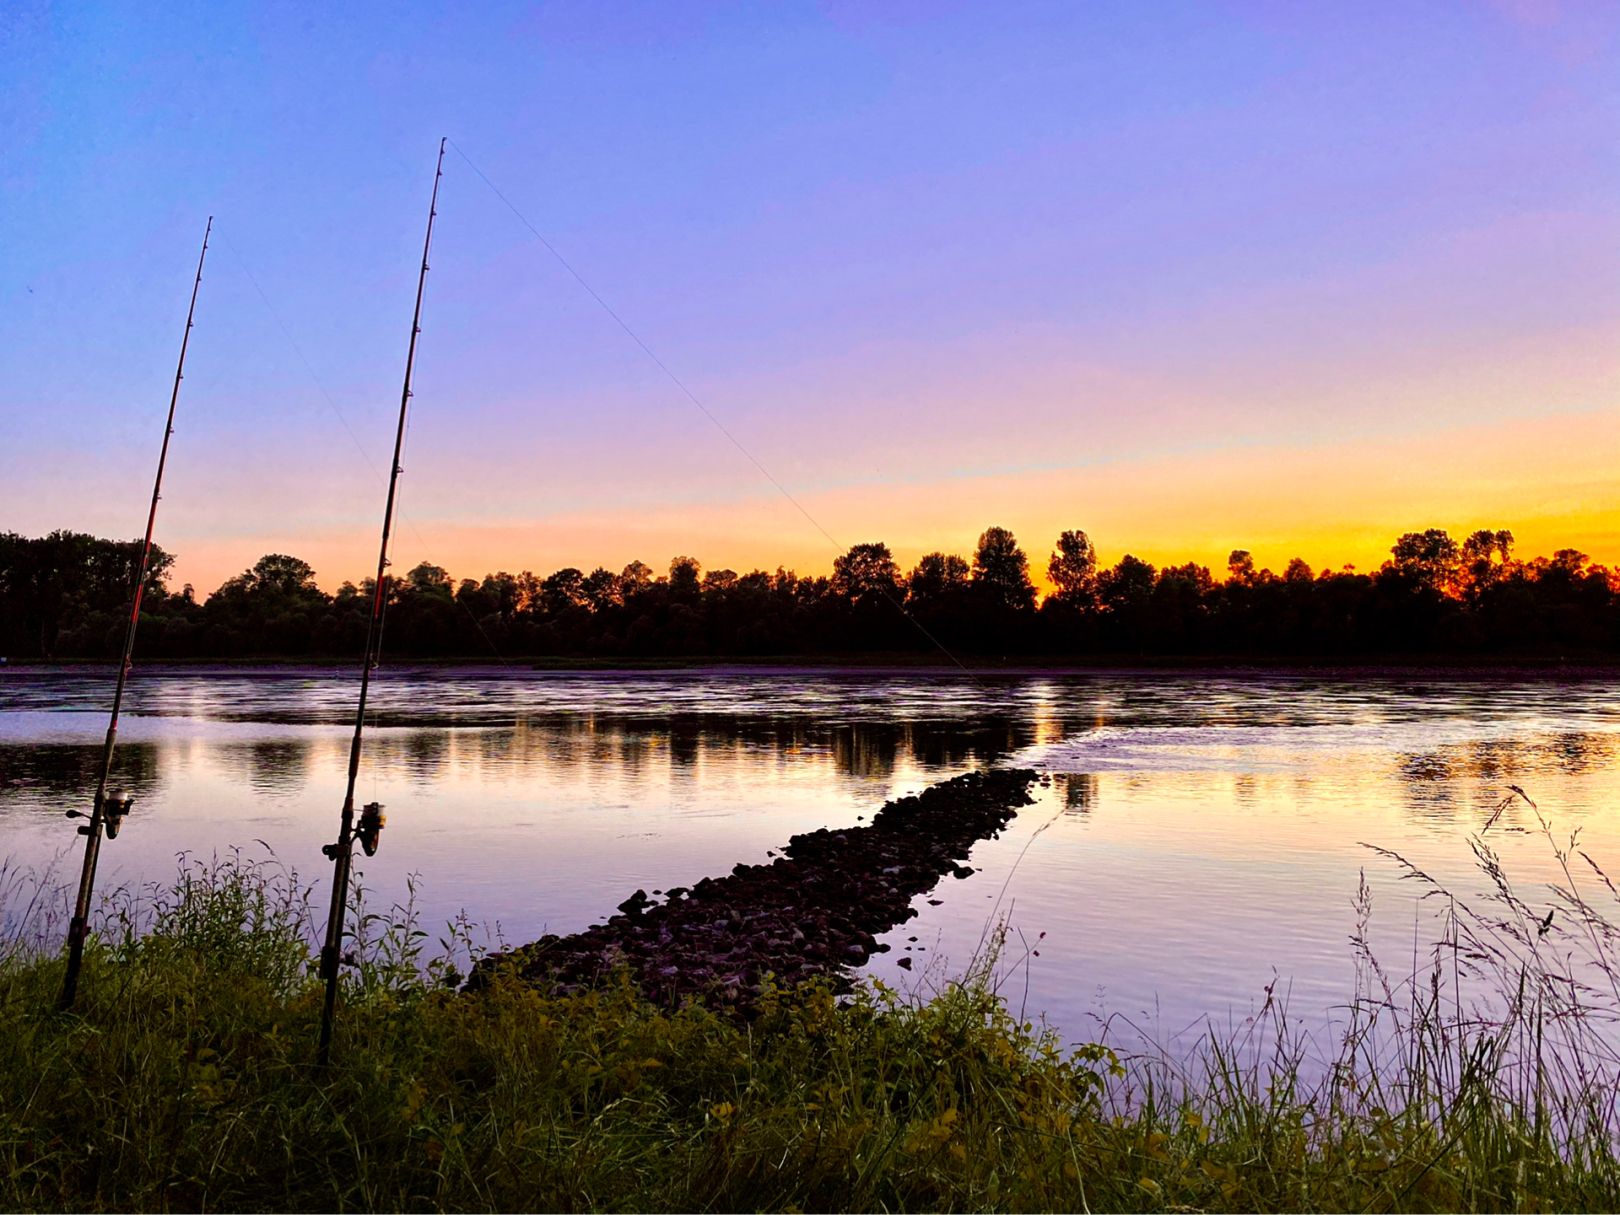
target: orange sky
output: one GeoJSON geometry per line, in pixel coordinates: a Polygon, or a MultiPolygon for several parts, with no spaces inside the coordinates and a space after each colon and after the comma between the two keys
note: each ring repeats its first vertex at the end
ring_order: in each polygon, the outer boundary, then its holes
{"type": "MultiPolygon", "coordinates": [[[[1231,548],[1248,547],[1260,564],[1279,570],[1295,555],[1320,568],[1351,563],[1360,569],[1377,568],[1400,532],[1440,525],[1459,538],[1479,527],[1509,527],[1524,558],[1574,546],[1605,564],[1620,565],[1619,425],[1609,412],[1588,412],[1414,432],[1338,444],[1253,446],[1212,456],[1206,453],[1111,462],[1097,466],[838,489],[805,494],[798,501],[841,545],[883,539],[904,567],[933,548],[970,555],[979,530],[992,522],[1015,530],[1039,579],[1056,533],[1071,526],[1087,530],[1106,564],[1128,551],[1157,564],[1199,561],[1220,573],[1231,548]]],[[[618,568],[637,558],[661,571],[675,553],[692,554],[707,568],[827,570],[837,551],[791,503],[768,489],[720,503],[675,505],[651,511],[558,513],[519,522],[467,525],[417,521],[407,508],[395,536],[396,569],[429,559],[461,578],[502,569],[544,574],[565,565],[618,568]]],[[[348,530],[300,530],[294,533],[263,532],[250,547],[239,539],[190,545],[182,570],[204,592],[266,551],[289,551],[313,563],[324,587],[367,574],[375,559],[375,537],[348,530]]]]}

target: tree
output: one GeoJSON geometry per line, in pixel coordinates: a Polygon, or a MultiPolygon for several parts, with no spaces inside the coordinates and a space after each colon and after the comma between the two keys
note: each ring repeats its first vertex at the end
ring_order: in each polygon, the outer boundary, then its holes
{"type": "Polygon", "coordinates": [[[968,587],[969,563],[959,555],[934,552],[921,557],[907,579],[907,601],[916,606],[937,603],[963,591],[968,587]]]}
{"type": "Polygon", "coordinates": [[[1154,565],[1126,553],[1114,568],[1101,572],[1098,581],[1099,597],[1105,609],[1117,613],[1144,606],[1151,597],[1155,582],[1156,571],[1154,565]]]}
{"type": "Polygon", "coordinates": [[[283,554],[268,554],[260,559],[247,573],[248,589],[267,592],[288,594],[315,589],[314,570],[309,564],[295,557],[283,554]]]}
{"type": "Polygon", "coordinates": [[[1302,583],[1310,583],[1314,577],[1312,569],[1303,559],[1296,557],[1290,560],[1284,572],[1283,578],[1285,582],[1297,584],[1302,583]]]}
{"type": "Polygon", "coordinates": [[[404,579],[406,587],[413,593],[433,596],[439,598],[451,598],[453,593],[453,581],[448,571],[442,567],[428,562],[423,562],[409,570],[404,579]]]}
{"type": "MultiPolygon", "coordinates": [[[[0,651],[54,656],[61,631],[103,613],[119,618],[127,616],[141,553],[142,542],[105,540],[86,534],[59,530],[41,538],[28,538],[11,532],[0,536],[0,651]]],[[[144,585],[149,609],[166,596],[165,580],[174,558],[153,544],[144,585]]],[[[98,638],[113,621],[108,620],[95,627],[98,638]]]]}
{"type": "Polygon", "coordinates": [[[519,578],[505,571],[487,574],[480,585],[481,595],[503,622],[509,625],[520,609],[522,601],[522,589],[519,578]]]}
{"type": "Polygon", "coordinates": [[[669,566],[669,585],[672,593],[680,597],[696,598],[699,593],[701,565],[697,560],[686,556],[677,556],[672,559],[669,566]]]}
{"type": "Polygon", "coordinates": [[[1584,574],[1591,558],[1586,554],[1572,548],[1559,549],[1554,553],[1550,563],[1551,568],[1577,578],[1584,574]]]}
{"type": "Polygon", "coordinates": [[[1465,597],[1475,598],[1500,580],[1509,566],[1514,538],[1510,530],[1481,529],[1474,532],[1464,540],[1461,547],[1459,576],[1460,588],[1465,597]]]}
{"type": "Polygon", "coordinates": [[[564,567],[545,578],[541,584],[541,602],[547,614],[558,614],[575,607],[583,606],[586,601],[583,586],[585,577],[579,569],[572,567],[564,567]]]}
{"type": "Polygon", "coordinates": [[[587,604],[593,612],[599,612],[623,602],[621,577],[615,575],[605,568],[599,566],[586,575],[581,585],[581,590],[587,604]]]}
{"type": "Polygon", "coordinates": [[[1093,545],[1086,533],[1079,530],[1065,530],[1058,539],[1056,549],[1050,556],[1047,568],[1048,577],[1055,587],[1055,596],[1060,602],[1077,607],[1093,606],[1096,601],[1096,558],[1093,545]]]}
{"type": "Polygon", "coordinates": [[[1010,530],[993,525],[980,535],[973,563],[973,585],[977,593],[989,604],[1017,611],[1033,609],[1035,590],[1028,576],[1028,560],[1010,530]]]}
{"type": "Polygon", "coordinates": [[[1195,598],[1210,593],[1214,587],[1213,577],[1208,567],[1190,562],[1177,566],[1167,566],[1157,573],[1156,585],[1178,584],[1190,591],[1195,598]]]}
{"type": "Polygon", "coordinates": [[[901,594],[899,569],[887,545],[880,542],[855,544],[844,554],[835,559],[831,582],[835,593],[854,604],[863,604],[886,601],[898,603],[901,594]]]}
{"type": "Polygon", "coordinates": [[[1229,581],[1244,586],[1254,585],[1257,576],[1255,564],[1251,553],[1247,550],[1236,549],[1229,554],[1227,565],[1229,581]]]}
{"type": "Polygon", "coordinates": [[[626,600],[643,591],[652,585],[652,568],[638,560],[634,560],[625,566],[619,577],[619,587],[621,598],[626,600]]]}
{"type": "Polygon", "coordinates": [[[1460,565],[1458,544],[1442,529],[1431,528],[1421,532],[1404,533],[1391,548],[1392,560],[1386,567],[1405,577],[1417,586],[1443,593],[1449,593],[1456,589],[1460,565]]]}

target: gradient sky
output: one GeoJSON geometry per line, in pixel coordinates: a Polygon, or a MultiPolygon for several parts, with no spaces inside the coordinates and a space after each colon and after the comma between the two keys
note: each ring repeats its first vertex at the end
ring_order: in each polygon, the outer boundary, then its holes
{"type": "MultiPolygon", "coordinates": [[[[371,569],[436,140],[448,134],[841,545],[882,538],[905,564],[935,547],[968,553],[984,525],[1012,526],[1039,568],[1061,528],[1086,528],[1102,555],[1223,564],[1235,546],[1268,563],[1375,566],[1404,529],[1512,527],[1525,554],[1570,545],[1620,564],[1620,6],[1595,4],[910,4],[55,5],[9,0],[0,18],[0,530],[139,534],[203,219],[217,216],[157,534],[201,593],[273,550],[305,557],[328,588],[371,569]]],[[[836,550],[644,356],[452,149],[426,302],[395,564],[432,560],[458,575],[698,557],[706,567],[827,569],[836,550]]]]}

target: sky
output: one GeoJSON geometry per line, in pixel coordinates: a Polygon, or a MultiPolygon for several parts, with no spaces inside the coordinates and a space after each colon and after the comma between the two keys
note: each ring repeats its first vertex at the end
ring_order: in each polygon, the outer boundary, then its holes
{"type": "Polygon", "coordinates": [[[0,530],[140,535],[204,221],[215,216],[156,535],[201,595],[271,551],[304,557],[328,589],[372,571],[437,143],[449,136],[418,356],[394,564],[437,563],[456,576],[698,558],[706,568],[826,570],[844,546],[882,539],[905,566],[932,549],[969,553],[987,525],[1012,527],[1039,573],[1059,531],[1084,528],[1102,557],[1223,565],[1234,547],[1266,564],[1374,568],[1403,530],[1511,528],[1524,556],[1568,546],[1620,565],[1620,7],[1549,0],[1407,5],[1037,3],[55,4],[8,0],[0,30],[0,530]]]}

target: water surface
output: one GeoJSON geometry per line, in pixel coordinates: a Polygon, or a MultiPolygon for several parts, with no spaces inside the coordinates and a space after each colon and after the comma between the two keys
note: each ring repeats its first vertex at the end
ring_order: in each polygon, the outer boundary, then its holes
{"type": "MultiPolygon", "coordinates": [[[[1052,777],[1001,839],[979,844],[968,880],[945,879],[868,969],[912,987],[961,970],[997,921],[1010,924],[1008,995],[1076,1039],[1095,1034],[1094,1018],[1115,1015],[1167,1039],[1206,1016],[1242,1019],[1274,984],[1301,1016],[1326,1015],[1350,994],[1354,895],[1364,867],[1375,899],[1375,945],[1398,970],[1433,927],[1417,887],[1364,843],[1392,848],[1458,889],[1478,889],[1466,841],[1517,784],[1598,860],[1620,861],[1614,806],[1620,779],[1620,690],[1613,679],[1114,674],[996,676],[717,670],[651,674],[392,670],[379,675],[358,794],[388,806],[382,852],[363,863],[364,882],[383,903],[402,896],[407,875],[418,874],[419,904],[429,929],[463,909],[514,943],[595,923],[635,888],[665,889],[766,857],[797,831],[866,821],[885,800],[971,768],[1007,762],[1036,766],[1052,777]]],[[[309,879],[326,877],[319,847],[336,833],[356,687],[350,673],[272,670],[141,671],[130,685],[116,775],[137,799],[123,834],[103,850],[103,885],[165,880],[180,854],[270,850],[309,879]]],[[[111,681],[100,674],[0,671],[0,852],[72,879],[76,838],[62,810],[84,805],[93,786],[111,681]]],[[[1489,836],[1531,899],[1556,870],[1522,802],[1505,812],[1489,836]]]]}

